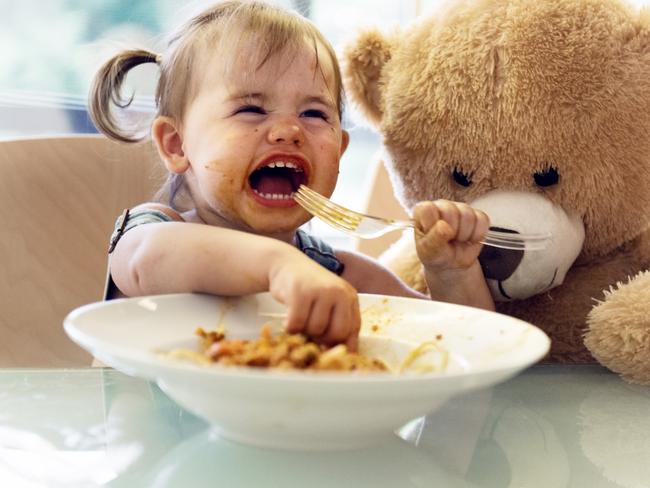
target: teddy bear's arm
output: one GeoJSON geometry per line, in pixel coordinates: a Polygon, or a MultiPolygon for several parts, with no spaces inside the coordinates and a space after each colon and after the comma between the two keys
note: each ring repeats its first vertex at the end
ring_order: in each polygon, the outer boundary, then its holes
{"type": "Polygon", "coordinates": [[[590,312],[587,319],[588,329],[585,335],[585,345],[599,361],[610,369],[621,374],[624,379],[635,383],[650,384],[650,271],[646,270],[637,274],[627,282],[619,283],[605,292],[605,300],[597,304],[590,312]]]}
{"type": "Polygon", "coordinates": [[[417,255],[414,243],[414,239],[412,231],[405,231],[400,239],[381,255],[379,261],[383,265],[398,276],[409,287],[421,293],[428,294],[428,289],[426,283],[422,265],[417,255]]]}

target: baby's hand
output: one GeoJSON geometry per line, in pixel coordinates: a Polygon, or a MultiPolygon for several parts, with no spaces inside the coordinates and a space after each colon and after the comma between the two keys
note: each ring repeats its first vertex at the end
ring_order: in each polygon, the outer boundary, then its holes
{"type": "Polygon", "coordinates": [[[489,219],[486,214],[479,210],[474,209],[467,204],[442,200],[438,200],[434,202],[420,202],[414,207],[413,218],[416,224],[415,229],[416,248],[419,257],[427,270],[434,271],[463,270],[468,268],[476,261],[481,249],[480,241],[483,240],[489,228],[489,219]]]}
{"type": "Polygon", "coordinates": [[[316,342],[328,345],[344,343],[350,351],[356,351],[361,321],[357,291],[347,281],[332,273],[302,254],[293,254],[289,259],[285,259],[271,271],[269,285],[272,296],[288,307],[288,315],[286,327],[288,333],[303,333],[316,342]]]}

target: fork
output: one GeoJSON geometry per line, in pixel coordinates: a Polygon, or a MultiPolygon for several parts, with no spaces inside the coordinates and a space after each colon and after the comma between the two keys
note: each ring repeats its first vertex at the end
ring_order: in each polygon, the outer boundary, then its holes
{"type": "MultiPolygon", "coordinates": [[[[304,185],[300,185],[298,191],[294,193],[293,198],[301,207],[327,224],[337,229],[360,238],[369,239],[378,237],[395,230],[413,228],[416,224],[411,220],[396,220],[383,218],[360,213],[334,203],[328,199],[304,185]]],[[[551,236],[550,234],[521,234],[494,230],[490,229],[481,243],[485,245],[504,249],[523,250],[543,250],[551,236]]]]}

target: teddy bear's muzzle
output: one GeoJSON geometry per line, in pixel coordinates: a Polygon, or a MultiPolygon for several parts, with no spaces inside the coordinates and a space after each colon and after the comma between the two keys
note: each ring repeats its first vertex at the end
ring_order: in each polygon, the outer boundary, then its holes
{"type": "MultiPolygon", "coordinates": [[[[479,256],[479,260],[485,276],[488,279],[503,281],[509,278],[516,270],[523,258],[524,254],[523,250],[504,249],[490,246],[484,246],[479,256]]],[[[491,230],[506,231],[501,228],[490,227],[491,230]]]]}
{"type": "Polygon", "coordinates": [[[563,282],[566,274],[582,248],[584,240],[584,225],[579,216],[571,214],[538,193],[515,191],[491,191],[469,203],[489,215],[492,229],[518,234],[539,233],[546,233],[552,236],[545,249],[506,250],[486,246],[482,249],[479,260],[493,297],[497,301],[506,301],[526,298],[547,291],[563,282]]]}

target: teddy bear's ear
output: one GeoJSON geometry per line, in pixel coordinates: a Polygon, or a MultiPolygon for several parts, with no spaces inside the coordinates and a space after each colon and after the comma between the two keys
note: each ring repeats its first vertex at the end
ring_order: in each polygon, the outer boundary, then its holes
{"type": "Polygon", "coordinates": [[[374,29],[362,32],[353,42],[346,46],[343,55],[343,72],[345,85],[349,95],[354,103],[358,105],[363,113],[373,124],[378,125],[382,117],[382,72],[387,62],[391,59],[393,39],[374,29]]]}

